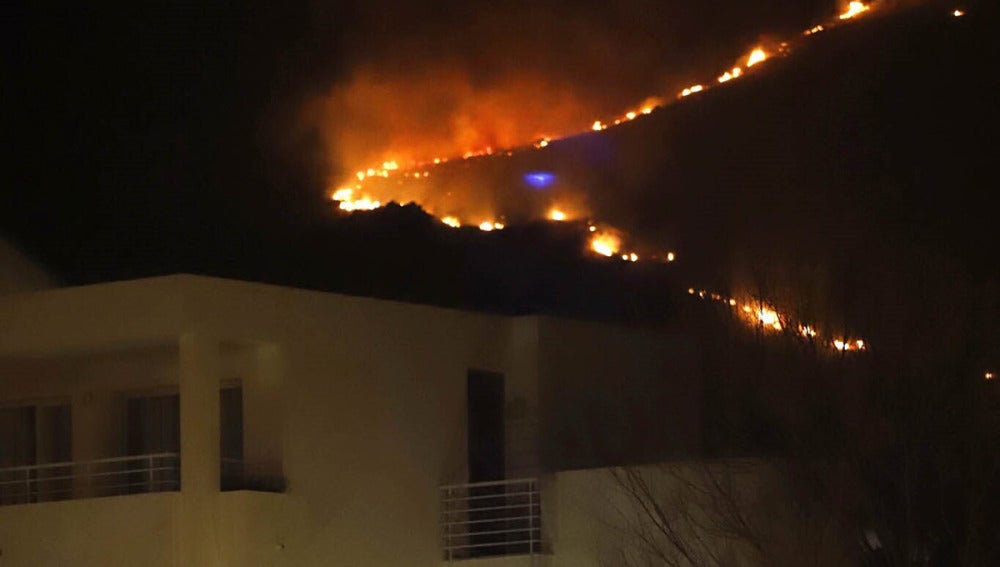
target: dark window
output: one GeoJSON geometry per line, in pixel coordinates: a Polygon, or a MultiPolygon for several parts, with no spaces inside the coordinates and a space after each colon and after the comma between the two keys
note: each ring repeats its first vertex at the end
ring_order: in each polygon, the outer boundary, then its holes
{"type": "Polygon", "coordinates": [[[73,465],[69,464],[72,458],[71,407],[67,404],[45,404],[0,408],[0,504],[10,504],[56,500],[72,497],[72,483],[73,465]]]}

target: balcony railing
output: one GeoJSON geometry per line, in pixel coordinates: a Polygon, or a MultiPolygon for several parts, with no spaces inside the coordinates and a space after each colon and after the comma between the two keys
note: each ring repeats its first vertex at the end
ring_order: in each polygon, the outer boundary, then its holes
{"type": "Polygon", "coordinates": [[[13,467],[0,469],[0,505],[8,505],[143,493],[173,491],[180,490],[180,459],[177,453],[153,454],[112,458],[81,462],[69,462],[13,467]]]}
{"type": "Polygon", "coordinates": [[[541,498],[537,479],[514,480],[445,486],[441,488],[442,530],[444,557],[448,561],[495,556],[536,554],[542,551],[541,498]]]}

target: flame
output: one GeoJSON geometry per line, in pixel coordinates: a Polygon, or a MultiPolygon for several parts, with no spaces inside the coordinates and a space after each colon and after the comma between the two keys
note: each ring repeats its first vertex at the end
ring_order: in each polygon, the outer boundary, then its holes
{"type": "MultiPolygon", "coordinates": [[[[791,318],[786,314],[782,314],[774,307],[768,304],[757,300],[741,303],[737,299],[718,294],[692,288],[687,288],[688,294],[703,300],[709,299],[735,309],[741,320],[750,327],[763,329],[769,331],[783,331],[791,318]]],[[[829,339],[829,342],[822,338],[820,333],[814,326],[804,323],[799,323],[795,326],[799,336],[811,341],[818,339],[818,344],[826,344],[839,352],[853,352],[866,351],[869,347],[864,340],[859,338],[852,339],[842,338],[829,339]]]]}
{"type": "Polygon", "coordinates": [[[460,228],[462,225],[458,218],[451,216],[447,216],[440,219],[442,223],[453,228],[460,228]]]}
{"type": "Polygon", "coordinates": [[[957,18],[965,15],[964,11],[960,9],[957,9],[953,11],[952,15],[957,18]]]}
{"type": "Polygon", "coordinates": [[[986,371],[984,375],[985,380],[989,381],[994,379],[995,376],[993,372],[989,371],[986,371]]]}
{"type": "Polygon", "coordinates": [[[761,306],[754,312],[757,319],[762,326],[771,328],[778,331],[783,329],[778,313],[772,308],[765,306],[761,306]]]}
{"type": "Polygon", "coordinates": [[[568,219],[568,215],[563,211],[557,208],[554,208],[549,211],[548,216],[550,220],[559,222],[564,221],[568,219]]]}
{"type": "Polygon", "coordinates": [[[765,61],[768,59],[768,55],[766,51],[762,48],[755,48],[748,57],[746,64],[748,68],[765,61]]]}
{"type": "Polygon", "coordinates": [[[838,16],[839,20],[846,20],[854,18],[857,16],[869,11],[870,7],[862,2],[858,1],[853,1],[849,3],[848,10],[838,16]]]}
{"type": "Polygon", "coordinates": [[[729,71],[726,72],[716,80],[720,83],[725,83],[742,76],[742,70],[740,67],[736,67],[729,71]]]}
{"type": "Polygon", "coordinates": [[[861,351],[866,350],[867,346],[863,340],[859,340],[836,339],[831,343],[835,349],[842,352],[853,351],[861,351]]]}
{"type": "Polygon", "coordinates": [[[620,238],[612,234],[605,233],[595,235],[590,242],[590,246],[593,251],[603,256],[611,257],[618,253],[621,244],[620,238]]]}
{"type": "Polygon", "coordinates": [[[704,89],[703,85],[698,84],[684,89],[681,93],[681,97],[686,97],[696,93],[702,92],[704,89]]]}

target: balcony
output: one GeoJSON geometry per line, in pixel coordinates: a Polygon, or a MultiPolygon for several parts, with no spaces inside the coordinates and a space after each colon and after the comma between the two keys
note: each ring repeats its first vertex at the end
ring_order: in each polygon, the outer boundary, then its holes
{"type": "Polygon", "coordinates": [[[532,555],[540,553],[543,548],[541,514],[541,496],[537,479],[514,480],[455,485],[441,487],[442,530],[444,558],[448,562],[468,559],[520,555],[532,555]]]}
{"type": "Polygon", "coordinates": [[[153,454],[102,459],[83,462],[67,462],[5,468],[0,470],[0,506],[99,497],[146,493],[178,491],[180,486],[180,459],[178,453],[158,453],[153,454]]]}

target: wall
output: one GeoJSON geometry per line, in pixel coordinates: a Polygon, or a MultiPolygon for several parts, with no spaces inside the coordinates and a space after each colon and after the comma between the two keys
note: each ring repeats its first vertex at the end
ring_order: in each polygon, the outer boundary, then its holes
{"type": "Polygon", "coordinates": [[[173,550],[174,532],[174,512],[178,499],[178,494],[162,493],[95,499],[0,507],[0,567],[43,566],[101,567],[114,566],[175,567],[173,550]]]}

